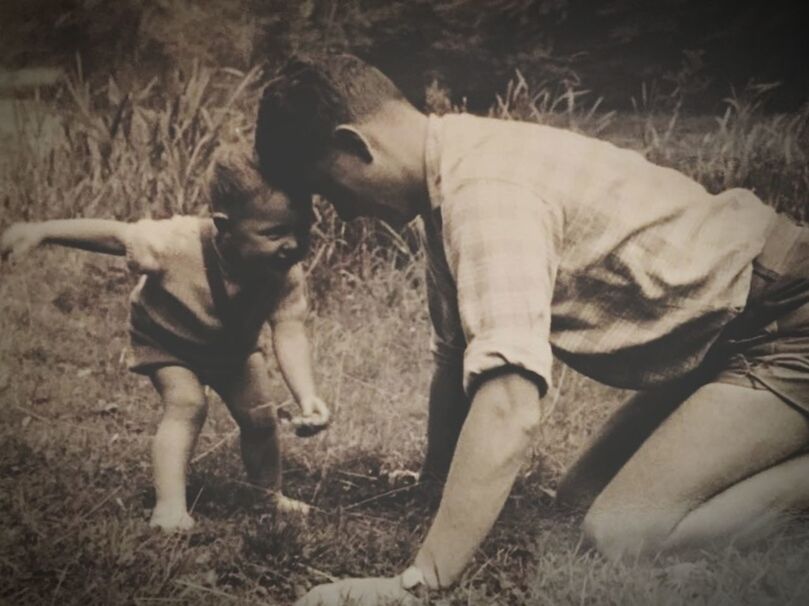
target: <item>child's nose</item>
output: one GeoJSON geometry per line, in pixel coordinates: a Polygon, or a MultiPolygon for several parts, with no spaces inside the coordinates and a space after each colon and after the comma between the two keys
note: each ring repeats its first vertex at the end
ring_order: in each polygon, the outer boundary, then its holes
{"type": "Polygon", "coordinates": [[[289,236],[284,239],[281,244],[281,251],[286,254],[290,254],[296,252],[298,248],[298,243],[297,239],[293,236],[289,236]]]}

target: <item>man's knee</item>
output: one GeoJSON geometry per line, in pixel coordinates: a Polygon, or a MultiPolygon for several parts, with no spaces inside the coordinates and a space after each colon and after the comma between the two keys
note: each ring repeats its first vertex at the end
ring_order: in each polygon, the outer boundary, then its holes
{"type": "Polygon", "coordinates": [[[607,511],[593,507],[584,518],[582,529],[586,542],[593,546],[603,555],[611,560],[619,560],[657,553],[663,548],[666,540],[676,524],[672,524],[672,517],[663,511],[614,510],[607,511]]]}

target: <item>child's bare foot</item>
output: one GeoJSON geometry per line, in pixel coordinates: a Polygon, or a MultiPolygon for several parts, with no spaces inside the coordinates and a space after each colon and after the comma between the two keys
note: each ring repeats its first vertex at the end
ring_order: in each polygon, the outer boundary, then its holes
{"type": "Polygon", "coordinates": [[[398,469],[388,472],[386,475],[388,483],[397,487],[401,487],[409,485],[417,484],[421,481],[421,476],[420,472],[413,471],[405,469],[398,469]]]}
{"type": "Polygon", "coordinates": [[[273,502],[278,513],[303,515],[304,516],[309,514],[311,510],[311,506],[303,502],[288,497],[277,491],[273,496],[273,502]]]}
{"type": "Polygon", "coordinates": [[[174,510],[161,510],[156,507],[153,512],[149,523],[150,527],[162,529],[165,532],[180,532],[190,530],[194,525],[194,520],[187,511],[178,509],[174,510]]]}

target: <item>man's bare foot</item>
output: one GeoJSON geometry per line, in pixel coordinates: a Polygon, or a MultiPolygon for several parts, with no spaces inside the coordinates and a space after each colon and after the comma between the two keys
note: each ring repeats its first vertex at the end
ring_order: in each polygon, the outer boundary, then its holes
{"type": "Polygon", "coordinates": [[[187,511],[180,509],[161,509],[156,507],[153,512],[149,523],[150,527],[162,529],[165,532],[180,532],[190,530],[194,525],[194,520],[187,511]]]}
{"type": "Polygon", "coordinates": [[[288,497],[279,492],[273,493],[273,502],[278,513],[303,515],[304,516],[309,514],[311,510],[311,506],[303,502],[288,497]]]}

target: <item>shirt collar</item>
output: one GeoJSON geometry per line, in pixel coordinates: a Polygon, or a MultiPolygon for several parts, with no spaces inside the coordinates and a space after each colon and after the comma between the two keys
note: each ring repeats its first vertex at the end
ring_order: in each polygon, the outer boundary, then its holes
{"type": "Polygon", "coordinates": [[[224,278],[229,282],[234,283],[238,282],[238,273],[231,263],[226,260],[219,248],[217,241],[217,230],[214,223],[213,228],[210,232],[210,236],[213,249],[218,267],[224,278]]]}
{"type": "Polygon", "coordinates": [[[442,202],[441,183],[441,148],[444,122],[440,117],[431,113],[428,117],[427,132],[425,143],[425,172],[431,211],[439,208],[442,202]]]}

